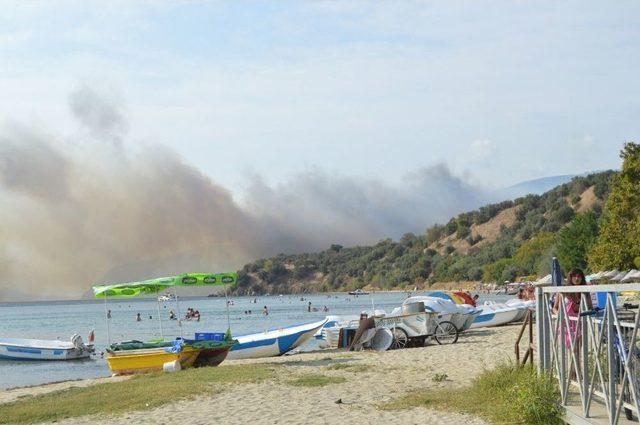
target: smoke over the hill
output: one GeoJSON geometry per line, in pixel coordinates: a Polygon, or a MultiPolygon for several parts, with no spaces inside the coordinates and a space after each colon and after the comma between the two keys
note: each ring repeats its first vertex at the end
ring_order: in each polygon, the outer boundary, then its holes
{"type": "Polygon", "coordinates": [[[479,206],[487,198],[482,192],[453,175],[445,165],[436,165],[407,175],[402,185],[394,186],[379,180],[330,175],[320,171],[298,174],[285,184],[271,187],[256,176],[240,204],[229,191],[186,163],[173,151],[160,145],[148,146],[131,155],[126,148],[126,131],[128,124],[118,104],[100,97],[87,87],[71,95],[70,108],[87,134],[82,140],[59,140],[23,126],[0,132],[0,301],[23,296],[38,298],[79,297],[95,282],[130,280],[198,270],[226,270],[239,267],[249,260],[282,252],[324,249],[334,242],[346,245],[371,243],[385,237],[397,237],[408,231],[421,232],[436,221],[446,220],[453,214],[479,206]]]}

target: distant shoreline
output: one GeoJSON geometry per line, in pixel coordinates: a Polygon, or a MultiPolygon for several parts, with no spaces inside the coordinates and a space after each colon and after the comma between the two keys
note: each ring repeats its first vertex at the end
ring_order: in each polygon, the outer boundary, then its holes
{"type": "MultiPolygon", "coordinates": [[[[369,296],[378,293],[401,293],[424,292],[432,290],[456,290],[460,289],[474,291],[475,282],[437,282],[428,288],[421,289],[419,288],[415,291],[407,289],[371,290],[364,290],[369,294],[360,296],[369,296]]],[[[84,298],[78,299],[35,300],[31,301],[0,301],[0,307],[7,307],[24,305],[45,304],[89,303],[98,304],[105,303],[104,299],[84,298]]],[[[328,295],[335,294],[349,296],[356,296],[354,295],[349,295],[348,291],[333,291],[331,292],[297,293],[274,294],[264,295],[230,295],[229,298],[251,298],[276,297],[280,295],[300,297],[328,295]]],[[[155,300],[155,296],[141,296],[132,298],[118,298],[108,299],[108,302],[121,302],[125,300],[134,303],[155,300]]],[[[182,296],[178,293],[179,299],[189,300],[215,298],[224,298],[224,295],[211,297],[207,295],[189,296],[182,296]]]]}

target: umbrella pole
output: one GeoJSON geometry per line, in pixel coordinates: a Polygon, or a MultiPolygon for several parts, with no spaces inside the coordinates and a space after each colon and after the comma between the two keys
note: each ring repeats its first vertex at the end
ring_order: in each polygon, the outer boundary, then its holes
{"type": "Polygon", "coordinates": [[[158,297],[156,297],[157,305],[158,318],[161,336],[162,340],[164,341],[164,337],[162,323],[160,311],[160,303],[158,297]]]}
{"type": "Polygon", "coordinates": [[[108,313],[107,302],[108,295],[107,295],[105,291],[105,301],[104,305],[105,311],[105,317],[107,334],[108,344],[106,345],[110,346],[110,329],[108,313]]]}
{"type": "Polygon", "coordinates": [[[181,316],[180,307],[179,301],[177,293],[177,288],[178,287],[174,286],[174,295],[176,299],[176,304],[178,315],[178,325],[180,329],[180,335],[181,339],[183,337],[182,326],[181,322],[182,322],[181,316]]]}
{"type": "Polygon", "coordinates": [[[226,305],[226,311],[228,327],[228,331],[230,332],[230,315],[229,302],[227,292],[227,286],[225,282],[224,286],[226,305]]]}

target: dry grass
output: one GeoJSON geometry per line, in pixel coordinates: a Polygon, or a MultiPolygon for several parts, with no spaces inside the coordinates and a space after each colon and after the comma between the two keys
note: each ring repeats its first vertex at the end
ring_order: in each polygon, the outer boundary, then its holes
{"type": "Polygon", "coordinates": [[[92,386],[80,388],[75,387],[38,396],[23,398],[13,402],[0,405],[0,424],[15,424],[48,422],[88,415],[116,414],[130,411],[150,409],[181,399],[194,397],[198,395],[218,393],[224,391],[228,384],[255,382],[275,376],[275,367],[271,365],[254,365],[226,366],[190,369],[176,373],[160,373],[135,376],[128,380],[118,382],[98,384],[92,386]]]}
{"type": "Polygon", "coordinates": [[[357,373],[368,371],[372,367],[369,365],[361,364],[341,363],[337,363],[327,367],[327,370],[342,370],[350,372],[357,373]]]}
{"type": "Polygon", "coordinates": [[[465,413],[482,417],[494,423],[513,424],[561,424],[560,411],[557,405],[559,398],[557,387],[550,378],[538,376],[535,370],[529,367],[521,368],[509,363],[498,366],[495,370],[484,372],[474,380],[471,386],[463,388],[427,390],[413,392],[380,407],[385,410],[397,410],[424,407],[465,413]]]}
{"type": "Polygon", "coordinates": [[[346,382],[346,378],[342,377],[338,377],[315,374],[307,374],[295,378],[287,382],[289,385],[307,387],[320,387],[332,384],[337,384],[341,383],[346,382]]]}

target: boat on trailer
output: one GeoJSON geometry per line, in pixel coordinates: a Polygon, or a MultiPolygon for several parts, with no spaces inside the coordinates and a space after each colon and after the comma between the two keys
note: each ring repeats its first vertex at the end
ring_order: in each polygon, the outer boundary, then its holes
{"type": "Polygon", "coordinates": [[[93,345],[85,345],[80,335],[74,334],[69,341],[10,338],[0,338],[0,359],[15,360],[72,360],[88,358],[93,351],[93,345]]]}
{"type": "Polygon", "coordinates": [[[298,347],[311,338],[327,322],[326,318],[321,321],[300,325],[270,330],[263,332],[233,337],[239,342],[232,347],[227,356],[227,359],[241,359],[271,357],[282,355],[298,347]]]}

